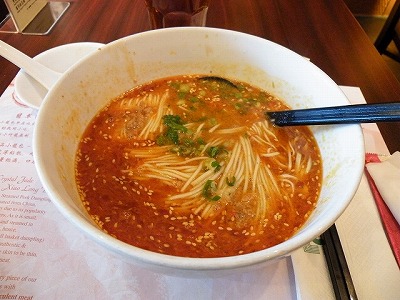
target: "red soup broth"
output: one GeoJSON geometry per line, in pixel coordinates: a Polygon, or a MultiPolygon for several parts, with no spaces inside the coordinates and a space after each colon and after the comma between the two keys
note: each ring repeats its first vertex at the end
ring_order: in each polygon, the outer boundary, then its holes
{"type": "Polygon", "coordinates": [[[306,127],[275,127],[264,116],[265,111],[288,109],[287,105],[269,93],[243,82],[230,81],[217,77],[191,75],[166,78],[153,81],[130,90],[113,100],[95,116],[85,131],[78,148],[76,159],[76,180],[82,201],[88,213],[100,228],[117,239],[141,248],[170,255],[189,257],[221,257],[248,253],[267,248],[287,240],[302,226],[316,206],[321,187],[322,167],[319,149],[311,131],[306,127]]]}

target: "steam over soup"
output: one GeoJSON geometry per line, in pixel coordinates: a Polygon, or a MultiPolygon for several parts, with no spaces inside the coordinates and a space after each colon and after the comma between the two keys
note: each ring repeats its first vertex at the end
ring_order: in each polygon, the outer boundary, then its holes
{"type": "Polygon", "coordinates": [[[315,207],[320,192],[322,173],[319,149],[311,132],[305,127],[293,127],[277,128],[264,118],[264,112],[268,110],[280,110],[288,108],[283,102],[267,92],[242,82],[232,82],[219,78],[194,75],[161,79],[135,88],[112,100],[92,121],[86,130],[79,146],[76,161],[76,179],[83,203],[91,217],[104,231],[120,240],[138,247],[165,254],[192,257],[216,257],[236,255],[261,250],[287,240],[301,227],[315,207]]]}

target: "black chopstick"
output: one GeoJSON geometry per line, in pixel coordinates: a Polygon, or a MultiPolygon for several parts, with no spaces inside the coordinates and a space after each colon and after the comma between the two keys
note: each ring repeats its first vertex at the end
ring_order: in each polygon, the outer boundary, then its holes
{"type": "Polygon", "coordinates": [[[315,125],[332,124],[345,124],[364,123],[387,122],[400,121],[400,103],[382,103],[380,104],[366,104],[352,105],[317,108],[266,112],[265,114],[275,125],[282,126],[315,125]]]}
{"type": "Polygon", "coordinates": [[[341,300],[351,299],[355,300],[358,299],[356,293],[350,273],[341,244],[337,230],[335,225],[332,225],[326,232],[321,235],[321,238],[323,242],[323,246],[322,246],[327,264],[333,286],[334,291],[336,299],[341,300]]]}

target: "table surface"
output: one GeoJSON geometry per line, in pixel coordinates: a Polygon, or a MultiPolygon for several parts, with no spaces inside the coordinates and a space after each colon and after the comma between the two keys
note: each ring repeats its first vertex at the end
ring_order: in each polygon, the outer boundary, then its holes
{"type": "MultiPolygon", "coordinates": [[[[339,85],[356,86],[360,87],[368,103],[400,101],[400,84],[374,47],[370,40],[342,0],[331,1],[327,0],[237,0],[227,2],[223,0],[212,0],[209,9],[207,26],[236,30],[265,38],[280,44],[308,58],[325,72],[339,85]]],[[[134,33],[150,30],[144,0],[127,0],[109,1],[97,0],[85,1],[71,0],[71,6],[49,34],[44,36],[36,36],[6,33],[0,33],[0,39],[19,49],[30,56],[34,56],[45,50],[62,44],[85,41],[106,43],[134,33]]],[[[400,149],[400,122],[395,123],[380,123],[379,127],[391,153],[400,149]]],[[[17,73],[18,68],[0,57],[0,93],[2,93],[17,73]]]]}

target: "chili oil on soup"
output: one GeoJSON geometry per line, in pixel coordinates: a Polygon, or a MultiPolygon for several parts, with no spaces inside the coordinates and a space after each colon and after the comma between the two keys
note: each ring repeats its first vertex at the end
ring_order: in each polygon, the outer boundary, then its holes
{"type": "Polygon", "coordinates": [[[160,79],[135,88],[114,99],[97,114],[85,131],[78,149],[76,159],[76,179],[81,198],[90,216],[102,230],[122,241],[144,249],[166,254],[189,257],[223,257],[253,252],[273,246],[290,238],[305,222],[317,203],[321,187],[322,165],[318,146],[310,130],[305,127],[274,127],[264,116],[265,111],[288,109],[283,102],[267,92],[242,82],[233,82],[217,77],[191,75],[160,79]]]}

